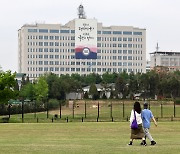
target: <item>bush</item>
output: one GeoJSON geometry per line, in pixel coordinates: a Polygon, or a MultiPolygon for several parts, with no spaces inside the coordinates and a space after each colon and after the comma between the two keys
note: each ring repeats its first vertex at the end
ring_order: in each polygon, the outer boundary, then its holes
{"type": "Polygon", "coordinates": [[[179,98],[175,100],[175,104],[180,105],[180,98],[179,98]]]}

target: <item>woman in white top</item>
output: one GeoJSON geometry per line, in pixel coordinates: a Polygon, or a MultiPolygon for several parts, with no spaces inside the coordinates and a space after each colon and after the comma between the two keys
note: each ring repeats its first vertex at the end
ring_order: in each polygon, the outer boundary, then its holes
{"type": "Polygon", "coordinates": [[[132,111],[131,110],[130,122],[131,134],[130,139],[130,143],[127,145],[132,145],[134,139],[142,139],[142,145],[146,146],[146,144],[144,132],[142,126],[141,110],[141,107],[139,102],[135,102],[134,105],[134,107],[132,111]],[[138,128],[136,129],[132,129],[131,126],[132,123],[135,117],[134,118],[134,114],[135,114],[138,126],[138,128]]]}

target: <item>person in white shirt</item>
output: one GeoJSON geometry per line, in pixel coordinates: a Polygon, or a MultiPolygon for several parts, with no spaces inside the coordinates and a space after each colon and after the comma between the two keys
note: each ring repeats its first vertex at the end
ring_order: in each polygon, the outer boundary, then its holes
{"type": "Polygon", "coordinates": [[[131,112],[130,120],[130,124],[131,132],[130,141],[128,145],[132,145],[133,144],[133,140],[136,139],[142,139],[142,145],[146,146],[146,144],[144,132],[142,126],[141,110],[141,107],[139,102],[135,102],[134,105],[134,107],[131,112]],[[138,123],[138,128],[136,129],[132,129],[131,126],[132,123],[135,118],[136,116],[137,125],[138,123]]]}

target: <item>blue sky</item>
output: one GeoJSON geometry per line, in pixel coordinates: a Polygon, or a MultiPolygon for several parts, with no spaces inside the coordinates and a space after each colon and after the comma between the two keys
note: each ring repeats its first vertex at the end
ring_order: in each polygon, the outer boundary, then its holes
{"type": "Polygon", "coordinates": [[[8,70],[17,71],[18,57],[18,31],[24,24],[28,23],[30,24],[38,22],[41,23],[59,23],[64,24],[73,19],[77,17],[77,8],[80,4],[84,5],[86,14],[88,18],[95,18],[105,26],[117,25],[122,26],[131,26],[143,28],[146,28],[147,32],[147,39],[146,43],[147,47],[147,58],[149,58],[149,53],[154,51],[158,41],[161,51],[180,51],[180,10],[179,8],[180,4],[180,0],[111,0],[4,0],[0,0],[0,58],[0,65],[4,71],[8,70]]]}

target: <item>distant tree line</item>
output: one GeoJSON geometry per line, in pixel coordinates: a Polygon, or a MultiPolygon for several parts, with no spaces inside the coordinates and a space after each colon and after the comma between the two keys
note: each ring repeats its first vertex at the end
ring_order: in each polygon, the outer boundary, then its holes
{"type": "MultiPolygon", "coordinates": [[[[14,102],[11,100],[17,100],[26,102],[26,106],[27,112],[34,112],[34,110],[39,111],[46,110],[46,108],[57,108],[60,104],[65,104],[66,94],[71,92],[80,93],[84,93],[84,96],[87,100],[88,98],[96,100],[96,99],[100,99],[100,95],[96,88],[95,84],[100,84],[103,88],[101,92],[102,94],[101,99],[107,99],[105,93],[110,90],[110,99],[124,99],[129,98],[133,100],[134,94],[140,93],[143,99],[154,99],[156,95],[157,99],[165,98],[169,98],[174,99],[180,96],[180,71],[170,72],[166,73],[162,72],[151,71],[146,73],[136,73],[138,74],[131,73],[129,74],[125,72],[119,73],[105,73],[101,75],[93,73],[86,75],[72,74],[71,76],[67,74],[65,75],[58,76],[52,73],[46,74],[43,76],[32,82],[29,81],[29,77],[22,76],[21,85],[18,85],[18,81],[14,78],[16,74],[9,71],[5,72],[1,71],[0,74],[0,112],[3,111],[6,113],[8,112],[8,106],[9,102],[14,102]],[[82,88],[86,86],[90,86],[89,92],[83,92],[82,88]],[[36,108],[32,107],[36,104],[36,108]]],[[[20,109],[15,109],[12,112],[17,113],[20,109]]],[[[14,107],[19,105],[11,105],[14,107]]]]}

